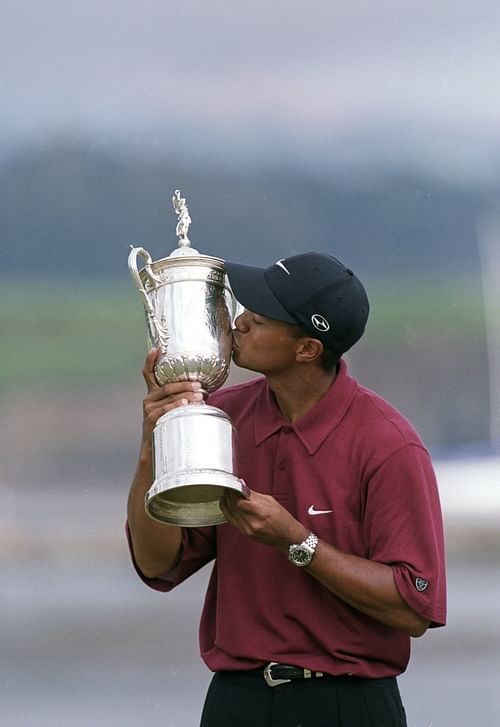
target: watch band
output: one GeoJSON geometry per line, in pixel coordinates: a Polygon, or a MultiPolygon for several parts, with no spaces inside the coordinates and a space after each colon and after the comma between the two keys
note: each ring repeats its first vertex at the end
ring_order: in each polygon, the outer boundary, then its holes
{"type": "Polygon", "coordinates": [[[312,531],[306,539],[301,545],[311,549],[314,551],[319,541],[318,535],[317,537],[312,531]]]}
{"type": "Polygon", "coordinates": [[[295,565],[301,567],[308,565],[311,561],[319,540],[318,536],[311,532],[307,538],[301,544],[293,544],[289,546],[288,559],[295,565]]]}

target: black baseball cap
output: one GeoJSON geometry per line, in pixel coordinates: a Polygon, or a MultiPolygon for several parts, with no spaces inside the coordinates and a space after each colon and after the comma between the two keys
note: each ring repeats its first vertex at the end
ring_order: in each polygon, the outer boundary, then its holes
{"type": "Polygon", "coordinates": [[[363,336],[369,312],[369,304],[366,292],[362,284],[352,271],[335,258],[326,254],[308,252],[279,260],[268,268],[262,268],[226,262],[225,267],[231,287],[236,298],[246,309],[269,318],[295,325],[299,324],[313,337],[321,341],[326,348],[341,355],[353,346],[363,336]]]}

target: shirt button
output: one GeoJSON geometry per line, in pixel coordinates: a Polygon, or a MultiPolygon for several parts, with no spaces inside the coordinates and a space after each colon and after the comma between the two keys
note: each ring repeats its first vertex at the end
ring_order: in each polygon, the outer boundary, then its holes
{"type": "Polygon", "coordinates": [[[286,461],[282,460],[279,464],[278,466],[280,470],[280,471],[284,471],[287,469],[287,465],[286,461]]]}
{"type": "Polygon", "coordinates": [[[293,430],[289,427],[284,427],[282,431],[283,431],[283,433],[288,435],[291,434],[293,430]]]}

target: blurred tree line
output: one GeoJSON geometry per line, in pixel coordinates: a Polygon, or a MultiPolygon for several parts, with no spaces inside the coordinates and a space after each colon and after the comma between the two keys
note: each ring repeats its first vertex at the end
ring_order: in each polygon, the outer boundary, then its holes
{"type": "Polygon", "coordinates": [[[80,465],[90,480],[89,461],[98,478],[107,467],[130,469],[138,430],[136,402],[142,395],[140,373],[146,343],[141,302],[127,271],[129,244],[145,246],[155,259],[168,255],[177,244],[171,195],[178,187],[188,202],[192,220],[189,237],[200,252],[251,264],[264,265],[291,254],[311,249],[333,254],[355,270],[367,285],[372,309],[366,336],[349,355],[350,367],[362,382],[395,403],[415,424],[434,453],[465,447],[482,447],[488,438],[489,382],[476,222],[492,191],[398,170],[360,173],[269,166],[247,169],[222,164],[195,168],[193,161],[164,153],[154,159],[81,142],[65,141],[27,149],[0,162],[0,230],[1,248],[0,329],[5,345],[0,370],[0,391],[6,435],[0,450],[7,472],[14,472],[13,446],[20,436],[38,438],[35,469],[46,478],[64,477],[80,465]]]}
{"type": "Polygon", "coordinates": [[[193,221],[190,232],[194,246],[205,252],[248,263],[265,264],[283,256],[310,249],[331,252],[366,276],[388,279],[404,276],[440,279],[478,271],[475,217],[484,200],[476,186],[468,188],[450,181],[421,177],[399,170],[348,174],[334,169],[327,171],[269,166],[247,171],[221,165],[194,169],[191,161],[164,154],[153,160],[76,142],[28,148],[0,164],[0,234],[3,242],[2,265],[3,274],[95,275],[122,276],[128,244],[144,244],[156,259],[169,253],[176,246],[175,217],[170,200],[174,190],[180,188],[188,203],[193,221]]]}

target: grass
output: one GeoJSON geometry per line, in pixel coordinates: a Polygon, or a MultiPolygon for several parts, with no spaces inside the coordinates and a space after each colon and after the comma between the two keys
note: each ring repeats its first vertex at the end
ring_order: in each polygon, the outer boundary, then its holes
{"type": "Polygon", "coordinates": [[[138,293],[130,286],[94,281],[88,283],[76,282],[72,284],[59,281],[32,281],[28,284],[4,284],[0,293],[0,332],[3,343],[0,371],[0,385],[2,389],[23,386],[71,387],[74,383],[103,384],[136,375],[137,367],[142,364],[146,349],[146,331],[143,319],[142,306],[138,293]]]}
{"type": "MultiPolygon", "coordinates": [[[[101,386],[136,379],[146,352],[146,331],[141,300],[131,281],[77,280],[19,280],[3,279],[0,291],[0,332],[2,343],[0,363],[0,390],[9,390],[21,387],[69,388],[75,385],[101,386]]],[[[397,287],[384,285],[370,286],[371,314],[365,341],[369,345],[377,346],[388,340],[404,340],[410,331],[422,335],[441,336],[445,331],[448,338],[470,335],[482,335],[484,324],[481,292],[477,283],[457,280],[433,287],[418,281],[397,287]]]]}

